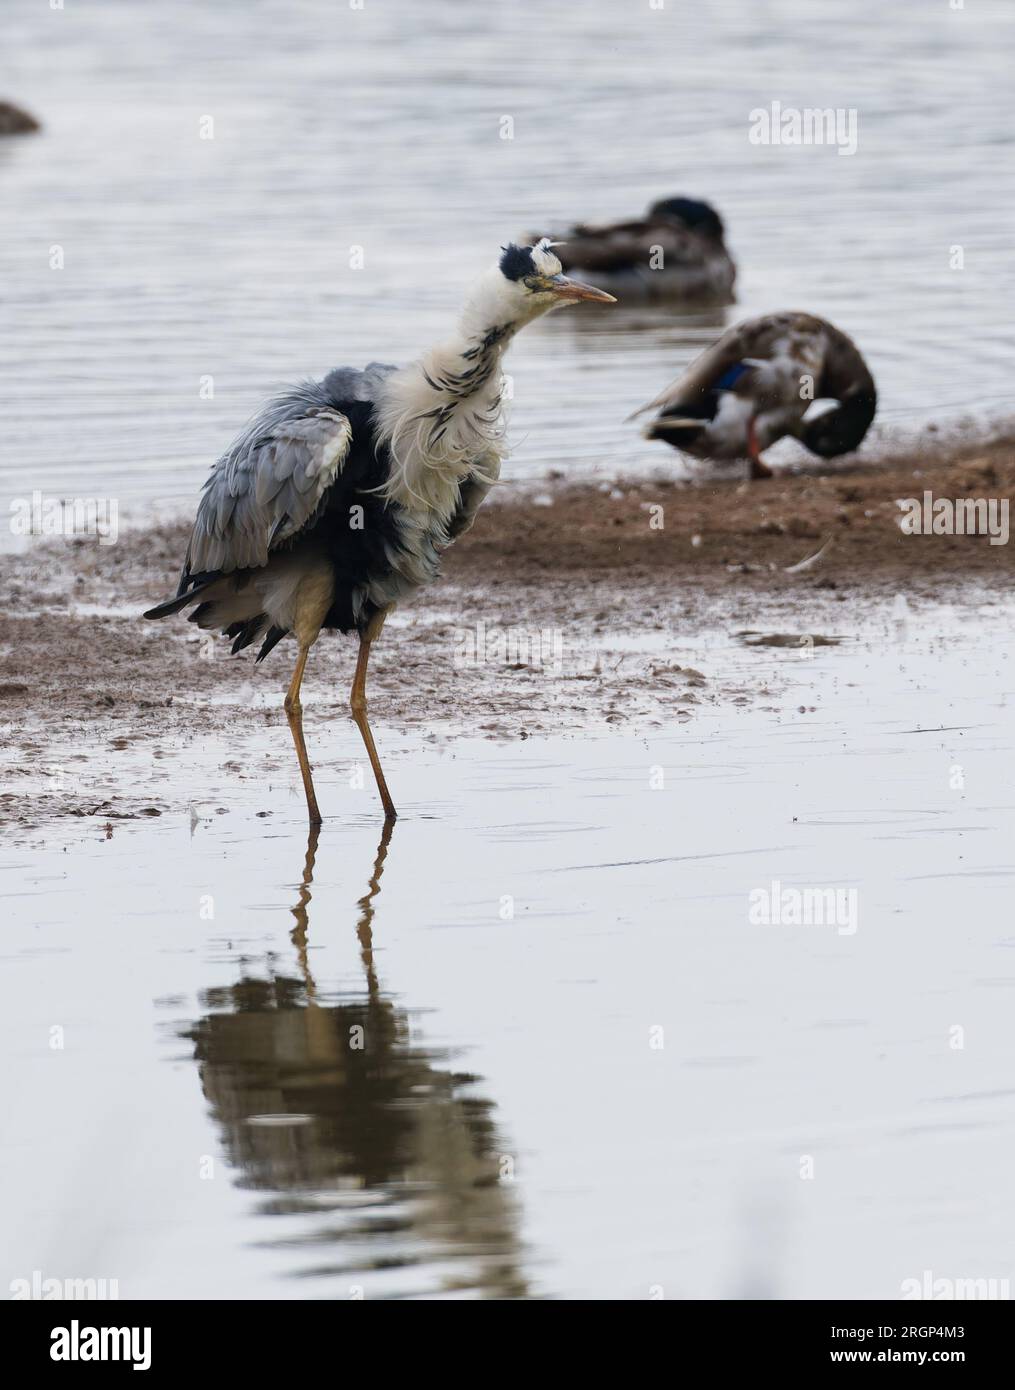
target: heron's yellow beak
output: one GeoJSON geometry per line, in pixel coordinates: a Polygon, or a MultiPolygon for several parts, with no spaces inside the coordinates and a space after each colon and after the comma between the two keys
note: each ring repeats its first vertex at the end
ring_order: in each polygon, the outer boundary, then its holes
{"type": "Polygon", "coordinates": [[[566,277],[562,275],[551,276],[548,282],[548,288],[558,299],[566,301],[591,301],[607,303],[617,302],[614,296],[594,287],[566,277]]]}

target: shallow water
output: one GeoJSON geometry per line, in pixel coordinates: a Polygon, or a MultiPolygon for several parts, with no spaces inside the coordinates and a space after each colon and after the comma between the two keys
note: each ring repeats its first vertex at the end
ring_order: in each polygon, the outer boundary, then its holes
{"type": "MultiPolygon", "coordinates": [[[[1010,229],[1015,200],[1008,98],[1013,11],[998,0],[963,7],[741,0],[708,9],[588,0],[578,8],[526,0],[488,8],[391,0],[357,8],[319,3],[143,6],[115,0],[52,11],[33,0],[11,0],[5,8],[8,94],[41,117],[42,135],[0,143],[0,274],[9,318],[0,343],[2,500],[43,493],[118,499],[122,517],[189,508],[211,462],[270,388],[340,363],[408,359],[443,332],[467,283],[508,237],[548,224],[631,215],[658,196],[684,192],[713,199],[725,216],[742,275],[734,316],[796,306],[830,316],[858,338],[881,386],[881,435],[942,420],[984,419],[1008,407],[1012,365],[1010,229]],[[772,103],[856,109],[859,147],[848,157],[829,147],[755,146],[748,141],[749,112],[772,103]],[[64,270],[49,269],[51,246],[63,247],[64,270]],[[514,117],[514,139],[499,138],[501,116],[514,117]],[[365,268],[350,270],[350,247],[363,247],[365,268]],[[214,139],[199,139],[199,121],[214,117],[214,139]],[[964,252],[964,269],[949,268],[955,246],[964,252]],[[198,394],[210,376],[214,399],[198,394]]],[[[515,383],[513,479],[594,470],[680,468],[672,451],[645,443],[624,417],[654,394],[718,331],[724,316],[619,309],[560,315],[523,335],[509,360],[515,383]]]]}
{"type": "MultiPolygon", "coordinates": [[[[403,817],[383,838],[371,790],[349,786],[350,725],[307,721],[327,821],[310,855],[294,779],[261,780],[254,759],[284,751],[284,731],[237,727],[231,748],[181,748],[156,770],[191,789],[193,814],[129,824],[43,827],[25,846],[3,849],[3,1110],[0,1287],[21,1276],[117,1278],[121,1297],[651,1296],[896,1297],[909,1277],[1012,1277],[1013,1001],[1013,631],[1010,603],[927,607],[858,628],[844,614],[843,645],[799,653],[689,635],[690,657],[713,677],[746,679],[781,692],[769,702],[697,711],[693,723],[652,735],[481,742],[435,729],[436,741],[376,729],[403,817]],[[752,925],[748,896],[773,884],[857,889],[854,925],[752,925]]],[[[150,779],[142,748],[119,755],[150,779]]]]}

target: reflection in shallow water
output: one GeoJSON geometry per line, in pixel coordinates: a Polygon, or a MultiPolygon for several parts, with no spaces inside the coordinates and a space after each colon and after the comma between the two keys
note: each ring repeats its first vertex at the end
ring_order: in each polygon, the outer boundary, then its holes
{"type": "Polygon", "coordinates": [[[355,1295],[365,1274],[387,1271],[380,1293],[467,1292],[504,1298],[524,1296],[516,1210],[510,1187],[500,1180],[502,1158],[489,1101],[473,1095],[474,1077],[448,1069],[447,1057],[414,1044],[409,1013],[386,997],[378,981],[373,958],[373,919],[392,830],[385,826],[356,925],[366,988],[332,1002],[315,980],[308,963],[312,882],[319,831],[311,829],[291,937],[296,953],[296,970],[278,969],[270,959],[268,979],[245,974],[236,984],[203,992],[204,1016],[189,1030],[202,1084],[238,1186],[265,1193],[260,1214],[311,1217],[301,1235],[267,1243],[305,1247],[295,1271],[299,1276],[332,1277],[336,1297],[355,1295]],[[416,1269],[409,1283],[391,1283],[390,1272],[416,1269]]]}
{"type": "MultiPolygon", "coordinates": [[[[297,801],[265,827],[262,781],[252,778],[191,840],[180,817],[77,829],[55,824],[30,845],[2,846],[4,1029],[0,1286],[29,1275],[117,1277],[123,1298],[251,1298],[393,1296],[458,1288],[588,1299],[667,1297],[892,1298],[924,1269],[1008,1278],[1015,1235],[1009,1192],[1015,1125],[1013,1090],[1012,765],[1015,603],[967,586],[953,605],[913,599],[907,634],[898,634],[889,597],[870,616],[815,608],[812,629],[853,638],[803,661],[789,648],[743,646],[708,630],[659,649],[725,689],[783,686],[773,706],[699,706],[693,725],[576,738],[420,743],[398,769],[406,807],[384,860],[363,820],[328,824],[305,875],[306,831],[297,801]],[[860,888],[858,932],[751,925],[749,894],[773,883],[860,888]],[[515,1187],[487,1187],[498,1145],[518,1155],[515,1187]],[[467,1062],[435,1057],[427,1040],[468,1044],[467,1062]],[[522,911],[502,922],[494,895],[504,885],[522,911]],[[206,1154],[222,1154],[218,1181],[197,1181],[206,1154]],[[195,908],[209,891],[220,906],[211,927],[195,908]],[[366,1049],[350,1052],[348,1027],[366,1022],[366,1049]],[[477,1087],[450,1074],[466,1064],[491,1079],[477,1087]],[[47,1046],[54,1023],[67,1029],[63,1052],[47,1046]],[[801,1156],[813,1156],[815,1180],[801,1180],[801,1156]],[[951,1048],[954,1023],[967,1029],[964,1049],[951,1048]],[[657,766],[667,786],[648,789],[657,766]]],[[[253,768],[274,748],[269,727],[248,721],[231,750],[253,768]]],[[[206,754],[188,744],[172,751],[177,781],[207,776],[206,754]]],[[[779,631],[785,612],[756,614],[758,630],[779,631]]]]}

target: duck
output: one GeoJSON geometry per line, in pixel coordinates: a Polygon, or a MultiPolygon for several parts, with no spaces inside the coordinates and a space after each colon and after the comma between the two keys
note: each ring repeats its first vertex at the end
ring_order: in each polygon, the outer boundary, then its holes
{"type": "Polygon", "coordinates": [[[30,113],[10,102],[0,100],[0,136],[35,132],[40,129],[39,122],[30,113]]]}
{"type": "Polygon", "coordinates": [[[655,408],[657,415],[642,431],[647,440],[660,440],[695,458],[718,461],[747,460],[754,480],[774,476],[759,455],[782,437],[794,436],[818,457],[832,458],[857,450],[876,414],[877,394],[874,379],[858,347],[846,333],[821,317],[801,311],[782,311],[745,320],[729,328],[659,395],[634,413],[629,420],[655,408]],[[809,413],[815,401],[833,401],[837,404],[820,413],[809,413]]]}
{"type": "Polygon", "coordinates": [[[733,302],[736,266],[725,244],[725,227],[719,214],[708,202],[679,195],[654,202],[642,218],[616,223],[574,225],[569,231],[548,236],[566,272],[580,280],[591,278],[621,300],[640,302],[665,299],[728,304],[733,302]]]}

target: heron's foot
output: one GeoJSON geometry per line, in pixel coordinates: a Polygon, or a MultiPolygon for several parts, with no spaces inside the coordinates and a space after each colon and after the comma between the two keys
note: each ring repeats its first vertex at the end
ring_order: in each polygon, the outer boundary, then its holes
{"type": "Polygon", "coordinates": [[[750,462],[750,470],[749,477],[753,480],[770,479],[775,476],[773,470],[766,465],[760,458],[752,458],[750,462]]]}

